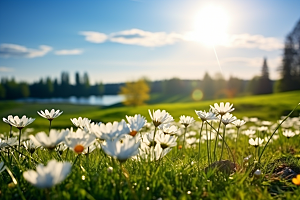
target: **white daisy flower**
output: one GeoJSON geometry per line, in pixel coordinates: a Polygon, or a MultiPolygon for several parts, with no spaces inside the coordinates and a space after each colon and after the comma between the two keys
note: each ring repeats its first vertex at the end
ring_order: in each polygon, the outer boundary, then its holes
{"type": "Polygon", "coordinates": [[[238,120],[236,120],[231,123],[237,127],[235,128],[239,128],[238,129],[246,123],[244,120],[236,119],[238,120]]]}
{"type": "Polygon", "coordinates": [[[160,143],[162,149],[165,149],[169,147],[173,147],[177,146],[177,141],[176,143],[177,138],[176,136],[172,136],[168,134],[166,134],[162,133],[164,132],[158,131],[155,137],[155,141],[159,143],[160,143]]]}
{"type": "Polygon", "coordinates": [[[296,135],[295,132],[294,132],[290,130],[284,130],[284,132],[282,134],[289,139],[290,138],[295,136],[296,135]]]}
{"type": "Polygon", "coordinates": [[[56,110],[56,111],[53,109],[51,109],[50,113],[46,108],[45,112],[41,110],[39,113],[39,111],[37,112],[40,116],[49,120],[50,121],[51,121],[55,118],[56,118],[62,114],[63,112],[62,110],[60,113],[60,110],[56,110]]]}
{"type": "Polygon", "coordinates": [[[130,133],[129,134],[133,136],[135,136],[143,127],[147,122],[145,117],[144,117],[139,114],[137,114],[132,117],[133,116],[127,116],[126,114],[126,118],[129,124],[130,133]]]}
{"type": "Polygon", "coordinates": [[[171,148],[165,148],[164,150],[158,142],[155,146],[148,147],[146,144],[143,149],[139,151],[139,158],[144,160],[147,161],[156,161],[162,158],[173,149],[171,148]]]}
{"type": "Polygon", "coordinates": [[[213,110],[214,111],[217,113],[222,116],[233,111],[235,109],[231,107],[233,107],[233,104],[229,105],[231,104],[228,102],[224,105],[223,101],[222,103],[221,101],[220,106],[216,103],[215,102],[214,107],[210,105],[210,106],[213,110]]]}
{"type": "Polygon", "coordinates": [[[157,127],[161,125],[162,124],[166,124],[171,122],[174,121],[173,117],[167,112],[164,110],[160,111],[162,110],[159,109],[155,111],[153,110],[152,114],[149,108],[149,114],[155,127],[157,127]]]}
{"type": "Polygon", "coordinates": [[[89,125],[91,122],[91,120],[87,118],[85,118],[79,117],[77,120],[76,118],[70,119],[73,124],[77,127],[83,129],[85,127],[89,126],[89,125]]]}
{"type": "Polygon", "coordinates": [[[50,130],[49,136],[44,132],[40,132],[35,135],[36,136],[30,135],[29,134],[29,138],[33,141],[36,146],[43,146],[44,148],[53,149],[57,146],[56,145],[63,141],[66,135],[68,134],[69,130],[67,129],[68,130],[63,130],[59,132],[60,131],[54,130],[50,130]]]}
{"type": "Polygon", "coordinates": [[[70,131],[69,132],[67,136],[65,137],[64,141],[67,146],[76,153],[79,154],[83,153],[84,151],[85,150],[94,143],[96,138],[94,134],[88,134],[83,130],[78,128],[76,132],[70,131]]]}
{"type": "Polygon", "coordinates": [[[219,119],[217,118],[215,113],[210,109],[210,110],[209,112],[203,111],[199,111],[195,110],[195,111],[198,116],[198,119],[199,117],[202,121],[217,120],[219,119]]]}
{"type": "Polygon", "coordinates": [[[246,130],[242,132],[243,134],[248,136],[251,137],[255,135],[256,131],[251,129],[247,129],[249,130],[246,130]]]}
{"type": "Polygon", "coordinates": [[[18,145],[18,138],[16,137],[12,137],[10,138],[6,139],[8,140],[4,140],[0,139],[0,148],[6,147],[9,146],[14,146],[18,145]]]}
{"type": "Polygon", "coordinates": [[[223,115],[221,120],[222,122],[225,126],[229,124],[234,122],[237,118],[231,114],[229,113],[227,113],[223,115]]]}
{"type": "Polygon", "coordinates": [[[183,115],[181,116],[180,117],[180,123],[184,125],[186,128],[188,126],[195,121],[193,117],[183,115]]]}
{"type": "Polygon", "coordinates": [[[112,141],[108,140],[107,139],[106,144],[102,145],[102,148],[105,153],[110,156],[115,158],[121,162],[124,162],[129,158],[138,154],[138,149],[140,145],[140,142],[136,142],[136,139],[134,138],[125,137],[119,140],[117,139],[112,141]]]}
{"type": "Polygon", "coordinates": [[[164,124],[158,127],[158,128],[163,131],[164,134],[175,135],[178,130],[178,127],[174,125],[168,124],[164,124]]]}
{"type": "Polygon", "coordinates": [[[50,160],[46,166],[40,164],[36,167],[36,171],[32,170],[25,171],[22,176],[30,183],[36,187],[41,188],[49,188],[63,181],[68,175],[71,171],[71,167],[72,167],[71,163],[67,162],[59,162],[55,160],[50,160]]]}
{"type": "Polygon", "coordinates": [[[266,132],[268,129],[268,127],[266,126],[262,126],[257,129],[262,132],[266,132]]]}
{"type": "Polygon", "coordinates": [[[255,140],[252,138],[249,139],[249,144],[255,147],[257,147],[261,145],[264,141],[264,139],[258,138],[255,139],[255,140]]]}
{"type": "Polygon", "coordinates": [[[125,120],[120,121],[122,122],[116,122],[118,121],[112,122],[114,123],[109,122],[106,124],[95,125],[91,126],[92,128],[91,132],[95,134],[97,138],[105,140],[113,140],[125,134],[129,134],[130,132],[130,130],[128,126],[125,121],[125,120]]]}
{"type": "Polygon", "coordinates": [[[7,119],[5,118],[3,118],[3,121],[19,129],[23,129],[26,126],[32,123],[35,119],[33,118],[27,118],[24,114],[23,117],[21,119],[17,116],[15,116],[9,115],[7,119]]]}
{"type": "Polygon", "coordinates": [[[31,140],[24,141],[23,144],[26,150],[32,154],[36,150],[36,146],[32,140],[30,139],[31,140]]]}

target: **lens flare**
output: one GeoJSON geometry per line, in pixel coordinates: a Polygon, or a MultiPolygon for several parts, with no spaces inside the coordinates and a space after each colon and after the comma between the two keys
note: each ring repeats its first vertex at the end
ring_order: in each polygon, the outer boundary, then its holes
{"type": "Polygon", "coordinates": [[[200,101],[203,97],[203,92],[199,89],[195,89],[192,94],[192,98],[196,101],[200,101]]]}

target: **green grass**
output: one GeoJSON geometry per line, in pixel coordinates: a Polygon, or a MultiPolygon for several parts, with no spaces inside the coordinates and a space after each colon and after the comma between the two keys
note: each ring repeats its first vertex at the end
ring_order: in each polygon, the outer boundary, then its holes
{"type": "MultiPolygon", "coordinates": [[[[227,135],[226,140],[233,153],[238,165],[238,170],[234,173],[225,173],[207,170],[208,165],[206,144],[202,143],[200,147],[200,162],[198,162],[198,145],[186,146],[185,153],[175,148],[160,161],[152,162],[128,160],[123,164],[125,169],[121,174],[119,162],[115,162],[100,149],[96,149],[89,156],[89,163],[86,156],[82,155],[74,165],[71,174],[61,183],[49,189],[38,189],[31,185],[23,178],[22,173],[27,170],[36,168],[36,164],[27,157],[22,157],[17,162],[17,151],[9,160],[7,153],[1,150],[0,154],[11,164],[7,165],[17,180],[22,194],[27,199],[61,199],[65,200],[74,199],[143,199],[147,200],[156,199],[182,200],[195,199],[226,199],[250,200],[255,199],[259,200],[272,199],[300,199],[300,188],[292,183],[290,179],[280,176],[281,169],[285,167],[292,170],[296,173],[300,173],[300,160],[299,135],[289,140],[282,135],[282,129],[279,128],[279,139],[270,143],[262,157],[261,163],[257,163],[256,149],[248,144],[248,137],[240,133],[237,148],[234,138],[236,132],[227,135]],[[242,167],[242,159],[249,155],[253,155],[248,164],[242,167]],[[263,176],[259,178],[254,178],[253,173],[256,169],[261,169],[263,176]],[[111,173],[107,171],[108,167],[114,167],[111,173]]],[[[10,114],[15,115],[21,115],[25,114],[36,119],[29,127],[35,128],[35,132],[41,130],[48,131],[48,121],[38,115],[36,111],[53,108],[63,110],[63,114],[53,121],[54,128],[68,128],[72,126],[70,118],[87,117],[95,121],[119,121],[127,115],[142,114],[150,120],[147,109],[166,109],[178,123],[180,115],[189,115],[197,119],[194,110],[208,110],[210,105],[216,102],[232,102],[236,110],[232,113],[237,116],[258,117],[264,120],[278,120],[282,114],[286,114],[299,103],[300,91],[285,93],[209,101],[158,104],[135,107],[111,107],[107,108],[95,106],[56,104],[25,104],[10,102],[0,102],[1,117],[6,117],[10,114]]],[[[46,164],[51,159],[67,161],[73,163],[77,156],[71,151],[65,152],[59,157],[56,151],[38,149],[30,156],[38,163],[46,164]]],[[[0,173],[0,200],[21,199],[20,193],[17,186],[12,183],[12,179],[6,171],[0,173]]],[[[8,132],[9,127],[1,121],[0,132],[8,132]]],[[[193,125],[188,128],[188,132],[193,131],[199,132],[199,126],[193,125]]],[[[225,149],[223,159],[234,160],[225,149]]],[[[269,130],[264,133],[260,133],[260,136],[269,136],[273,133],[269,130]]],[[[21,151],[27,156],[31,155],[22,147],[21,151]]],[[[219,158],[221,149],[217,145],[217,157],[219,158]]],[[[182,138],[178,140],[179,146],[183,143],[182,138]]],[[[299,115],[299,107],[294,115],[299,115]]],[[[251,122],[246,126],[254,126],[251,122]]],[[[211,147],[215,146],[213,141],[211,147]]],[[[145,129],[141,134],[146,133],[145,129]]]]}
{"type": "MultiPolygon", "coordinates": [[[[164,109],[170,113],[177,122],[181,115],[188,115],[197,118],[194,110],[204,110],[208,111],[210,105],[221,102],[229,102],[234,104],[235,110],[233,114],[239,118],[244,116],[251,117],[257,117],[264,120],[270,120],[274,121],[279,119],[283,115],[287,115],[300,101],[300,91],[296,91],[292,92],[280,93],[275,94],[243,97],[228,99],[223,99],[206,101],[194,102],[170,103],[165,103],[132,107],[106,107],[81,105],[63,104],[50,104],[20,103],[16,103],[9,101],[0,103],[0,118],[6,117],[9,115],[17,115],[21,116],[24,115],[37,119],[29,126],[39,130],[40,130],[48,125],[48,121],[44,119],[37,114],[37,111],[48,109],[59,109],[64,112],[58,119],[53,120],[53,128],[67,128],[73,125],[71,124],[70,118],[86,117],[94,121],[107,123],[105,122],[119,121],[127,115],[141,114],[150,120],[148,112],[148,109],[164,109]]],[[[6,132],[10,129],[1,120],[0,125],[0,132],[6,132]]],[[[294,116],[299,115],[299,111],[295,111],[294,116]]]]}

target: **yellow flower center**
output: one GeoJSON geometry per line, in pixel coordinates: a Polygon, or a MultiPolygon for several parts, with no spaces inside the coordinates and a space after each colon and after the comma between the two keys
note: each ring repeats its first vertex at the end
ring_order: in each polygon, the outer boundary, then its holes
{"type": "Polygon", "coordinates": [[[74,147],[74,151],[79,154],[81,154],[83,152],[84,148],[85,147],[80,144],[79,144],[74,147]]]}
{"type": "Polygon", "coordinates": [[[129,135],[134,136],[137,134],[137,131],[134,130],[130,132],[129,135]]]}

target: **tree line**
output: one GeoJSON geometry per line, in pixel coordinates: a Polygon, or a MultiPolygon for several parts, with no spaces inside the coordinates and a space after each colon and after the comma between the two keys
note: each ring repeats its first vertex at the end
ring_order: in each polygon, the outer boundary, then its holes
{"type": "Polygon", "coordinates": [[[261,76],[257,76],[250,80],[245,80],[232,76],[227,80],[220,74],[216,74],[213,78],[209,73],[205,73],[202,79],[196,80],[183,80],[179,78],[173,78],[165,80],[156,81],[152,81],[145,79],[145,82],[135,81],[142,86],[130,84],[134,82],[104,84],[100,82],[93,85],[90,84],[88,73],[84,73],[82,77],[77,71],[75,74],[75,84],[70,84],[70,76],[68,72],[62,72],[60,78],[51,79],[50,77],[42,78],[38,81],[31,84],[24,82],[16,82],[14,78],[2,78],[0,86],[0,99],[16,99],[32,97],[35,98],[46,98],[59,97],[66,98],[71,96],[80,97],[87,97],[91,95],[99,96],[104,95],[115,95],[119,94],[123,87],[126,86],[132,88],[145,88],[144,83],[150,88],[144,90],[148,93],[153,94],[176,95],[180,94],[185,95],[191,95],[194,90],[201,90],[203,94],[203,99],[230,98],[245,95],[268,94],[273,92],[274,82],[269,79],[268,67],[266,58],[264,58],[262,68],[261,76]]]}
{"type": "Polygon", "coordinates": [[[226,81],[221,74],[218,74],[214,77],[212,77],[206,72],[202,80],[183,80],[178,78],[174,78],[166,80],[156,81],[145,80],[145,83],[137,81],[140,85],[135,85],[130,82],[126,83],[118,83],[104,84],[100,82],[93,85],[90,84],[88,73],[84,73],[82,77],[77,71],[75,74],[75,84],[70,84],[70,76],[68,72],[62,72],[60,78],[51,79],[50,77],[42,78],[38,81],[30,84],[25,82],[18,82],[13,78],[10,79],[6,78],[1,78],[0,91],[0,99],[16,99],[32,97],[35,98],[46,98],[59,97],[66,98],[71,96],[80,97],[87,97],[91,95],[99,96],[104,95],[115,95],[119,94],[125,84],[126,86],[131,88],[129,91],[133,88],[149,88],[144,90],[148,93],[157,94],[159,93],[167,95],[178,95],[176,94],[190,95],[194,90],[198,89],[202,91],[204,95],[204,99],[210,99],[226,97],[232,97],[240,95],[251,94],[268,93],[272,92],[272,81],[269,80],[268,76],[266,60],[265,58],[263,75],[261,77],[257,77],[250,81],[240,79],[236,77],[231,77],[226,81]],[[271,87],[266,90],[261,90],[265,87],[261,87],[263,79],[269,84],[262,84],[271,87]]]}
{"type": "Polygon", "coordinates": [[[60,79],[56,78],[52,80],[50,77],[42,78],[38,81],[31,84],[24,82],[16,82],[14,78],[9,79],[7,78],[2,78],[0,86],[0,99],[16,99],[32,97],[37,98],[45,98],[60,97],[64,98],[72,96],[81,97],[87,97],[91,95],[104,95],[104,85],[100,82],[90,86],[89,78],[87,73],[84,73],[82,77],[77,71],[75,74],[75,84],[70,84],[70,77],[68,72],[62,72],[60,79]]]}
{"type": "MultiPolygon", "coordinates": [[[[144,90],[150,93],[159,93],[167,95],[171,95],[182,94],[189,95],[196,90],[201,90],[203,94],[203,99],[211,99],[227,97],[232,97],[244,95],[269,94],[275,92],[281,92],[295,90],[300,90],[300,19],[294,29],[286,37],[283,52],[282,63],[279,68],[281,79],[274,81],[270,80],[267,61],[267,57],[263,59],[260,77],[256,76],[249,80],[243,80],[237,77],[231,76],[227,81],[221,74],[217,74],[213,77],[206,72],[202,79],[196,80],[183,80],[178,78],[174,78],[166,80],[156,81],[150,81],[146,79],[145,82],[149,88],[144,90]]],[[[0,100],[25,98],[30,97],[41,98],[62,97],[64,98],[72,96],[81,97],[87,97],[91,95],[101,96],[102,95],[116,95],[120,93],[122,87],[127,85],[135,89],[140,87],[127,83],[104,84],[100,82],[90,85],[89,76],[85,72],[82,77],[77,71],[75,74],[75,84],[70,84],[70,77],[68,72],[62,72],[60,78],[51,79],[50,77],[42,78],[38,81],[30,84],[25,82],[18,82],[13,78],[2,78],[0,84],[0,100]]]]}

